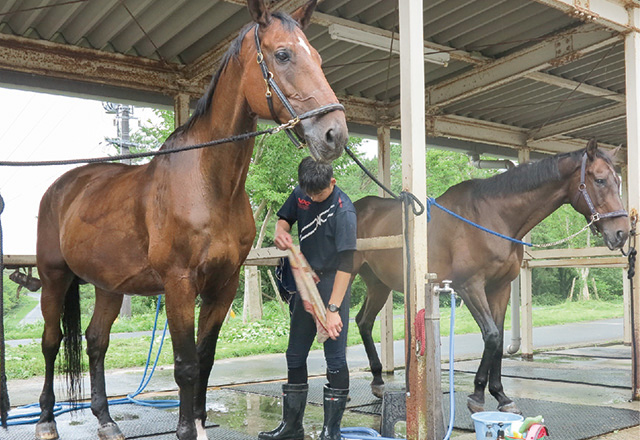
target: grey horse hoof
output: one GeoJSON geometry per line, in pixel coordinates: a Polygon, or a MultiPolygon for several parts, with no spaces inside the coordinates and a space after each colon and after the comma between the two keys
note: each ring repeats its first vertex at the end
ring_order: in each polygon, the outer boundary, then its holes
{"type": "Polygon", "coordinates": [[[41,440],[53,440],[59,438],[55,420],[51,422],[42,422],[37,424],[35,433],[36,439],[41,440]]]}
{"type": "Polygon", "coordinates": [[[109,423],[102,426],[98,429],[98,435],[100,440],[126,440],[125,436],[121,432],[117,424],[113,423],[109,423]]]}
{"type": "Polygon", "coordinates": [[[522,412],[512,400],[511,402],[504,405],[502,405],[498,406],[498,410],[502,412],[512,413],[520,415],[522,415],[522,412]]]}
{"type": "Polygon", "coordinates": [[[373,395],[378,398],[382,399],[384,394],[385,386],[384,384],[371,384],[371,390],[373,395]]]}
{"type": "Polygon", "coordinates": [[[472,396],[468,396],[467,401],[467,406],[471,413],[481,412],[484,411],[484,402],[479,402],[472,398],[472,396]]]}

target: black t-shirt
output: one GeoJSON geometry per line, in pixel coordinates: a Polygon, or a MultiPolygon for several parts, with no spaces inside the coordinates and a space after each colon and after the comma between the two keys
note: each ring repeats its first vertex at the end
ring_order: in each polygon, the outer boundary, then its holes
{"type": "Polygon", "coordinates": [[[297,221],[299,241],[301,250],[312,268],[317,271],[323,271],[336,270],[338,263],[338,253],[349,250],[356,250],[356,211],[349,197],[335,185],[333,192],[325,201],[318,203],[313,201],[297,186],[277,213],[278,217],[285,220],[291,225],[297,221]]]}

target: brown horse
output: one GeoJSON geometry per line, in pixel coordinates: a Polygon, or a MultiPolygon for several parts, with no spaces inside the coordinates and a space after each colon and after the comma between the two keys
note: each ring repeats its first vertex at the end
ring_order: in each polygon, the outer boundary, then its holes
{"type": "MultiPolygon", "coordinates": [[[[594,214],[601,219],[593,223],[610,249],[622,248],[627,238],[629,226],[619,193],[621,185],[609,155],[600,150],[593,140],[586,149],[547,158],[536,163],[524,164],[491,178],[466,181],[452,187],[435,201],[443,207],[489,229],[519,240],[536,225],[562,205],[567,203],[590,220],[594,214]]],[[[432,206],[428,238],[428,272],[436,273],[439,280],[453,280],[452,286],[464,301],[480,328],[485,343],[482,359],[474,381],[475,389],[468,399],[469,409],[474,412],[483,410],[485,388],[488,381],[490,393],[497,399],[501,411],[520,412],[514,402],[504,393],[501,378],[504,318],[510,295],[510,283],[518,276],[523,256],[523,246],[480,230],[432,206]]],[[[388,297],[390,290],[403,291],[402,255],[400,249],[357,252],[354,273],[359,273],[367,286],[366,299],[356,318],[373,373],[372,390],[379,397],[383,390],[382,368],[371,334],[374,321],[388,297]]],[[[401,201],[366,196],[355,203],[358,219],[358,238],[402,234],[401,201]]]]}
{"type": "MultiPolygon", "coordinates": [[[[206,388],[212,366],[219,331],[238,288],[239,271],[252,245],[255,229],[245,183],[253,147],[253,139],[157,157],[146,165],[98,164],[77,168],[61,176],[43,196],[38,217],[37,264],[43,284],[41,305],[45,321],[42,348],[46,363],[46,377],[40,400],[42,414],[36,428],[36,438],[47,439],[58,437],[53,411],[55,397],[53,391],[54,363],[63,337],[71,359],[72,387],[77,391],[81,341],[78,314],[78,279],[95,284],[96,308],[86,333],[91,383],[91,408],[99,423],[99,438],[112,440],[125,438],[109,414],[105,390],[104,362],[111,326],[118,314],[124,294],[147,295],[165,294],[167,316],[173,344],[176,382],[179,386],[180,408],[177,435],[180,440],[207,439],[204,431],[206,388]],[[194,338],[194,309],[197,295],[201,298],[197,343],[194,338]]],[[[269,12],[262,0],[248,0],[249,11],[256,23],[244,28],[229,50],[190,120],[171,135],[162,148],[166,150],[255,131],[258,117],[288,120],[292,117],[282,101],[274,100],[272,113],[266,99],[261,60],[271,69],[272,76],[295,111],[301,113],[324,107],[339,108],[337,98],[323,75],[319,53],[310,46],[302,31],[309,23],[316,1],[312,0],[290,15],[269,12]]],[[[330,161],[342,154],[348,136],[344,111],[331,111],[302,120],[295,128],[317,160],[330,161]]]]}

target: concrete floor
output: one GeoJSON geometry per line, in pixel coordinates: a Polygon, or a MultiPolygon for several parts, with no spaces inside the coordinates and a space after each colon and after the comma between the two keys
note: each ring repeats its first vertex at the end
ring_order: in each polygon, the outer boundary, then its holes
{"type": "MultiPolygon", "coordinates": [[[[506,358],[503,363],[503,381],[505,392],[517,402],[521,399],[536,399],[554,402],[610,407],[639,411],[640,402],[629,402],[631,368],[630,347],[621,345],[614,337],[604,335],[598,344],[582,342],[562,344],[562,338],[575,339],[568,333],[585,333],[586,326],[544,328],[556,344],[544,344],[545,339],[538,334],[536,345],[548,347],[547,351],[536,354],[533,361],[524,361],[518,356],[506,358]]],[[[272,429],[279,423],[281,410],[280,398],[240,392],[233,386],[238,384],[265,381],[282,381],[286,372],[283,355],[265,355],[217,361],[212,373],[208,403],[208,422],[220,424],[223,428],[254,438],[259,431],[272,429]]],[[[455,389],[457,393],[469,394],[472,390],[474,373],[478,363],[476,335],[456,337],[455,389]],[[464,338],[469,339],[471,348],[465,348],[464,338]]],[[[110,396],[121,396],[136,389],[142,375],[142,369],[113,370],[107,373],[107,386],[110,396]]],[[[37,401],[42,385],[42,378],[9,381],[9,390],[13,407],[37,401]]],[[[177,388],[173,379],[173,368],[164,366],[156,372],[148,387],[150,394],[141,398],[156,397],[174,398],[177,388]]],[[[366,361],[361,347],[350,348],[348,356],[353,381],[370,381],[370,374],[365,371],[366,361]]],[[[322,425],[323,407],[309,404],[305,413],[305,429],[308,439],[317,439],[322,425]]],[[[379,429],[379,416],[346,411],[342,426],[362,426],[379,429]]],[[[640,411],[637,421],[632,427],[601,435],[583,437],[607,440],[640,440],[640,411]]],[[[324,369],[321,353],[312,352],[310,358],[310,374],[320,378],[324,369]]],[[[95,432],[96,421],[89,411],[85,411],[73,428],[79,429],[84,423],[89,432],[95,432]]],[[[10,427],[9,438],[0,432],[0,437],[13,439],[32,438],[33,426],[27,426],[20,431],[10,427]],[[17,436],[17,432],[30,433],[25,437],[17,436]]],[[[404,382],[403,370],[385,378],[390,387],[401,387],[404,382]]],[[[464,430],[454,430],[453,437],[462,440],[475,440],[475,433],[464,430]]],[[[485,410],[495,410],[495,401],[487,394],[485,410]]],[[[562,439],[562,431],[553,427],[550,438],[562,439]]],[[[396,436],[404,436],[403,422],[396,424],[396,436]]],[[[617,326],[617,321],[600,323],[603,329],[617,326]]],[[[207,429],[210,438],[218,438],[215,433],[216,428],[207,429]]],[[[448,390],[448,383],[443,376],[442,391],[448,390]]],[[[64,398],[64,394],[57,387],[57,396],[64,398]]],[[[176,438],[168,434],[158,438],[176,438]]],[[[447,355],[443,345],[443,359],[447,355]]],[[[178,410],[169,410],[172,415],[178,410]]]]}

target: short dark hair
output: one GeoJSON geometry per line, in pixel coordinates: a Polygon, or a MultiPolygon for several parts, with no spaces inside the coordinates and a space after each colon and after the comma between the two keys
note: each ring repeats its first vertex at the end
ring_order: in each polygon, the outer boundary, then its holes
{"type": "Polygon", "coordinates": [[[307,195],[314,195],[329,187],[333,176],[333,169],[331,165],[315,161],[312,157],[308,156],[303,158],[298,167],[298,179],[300,187],[307,195]]]}

